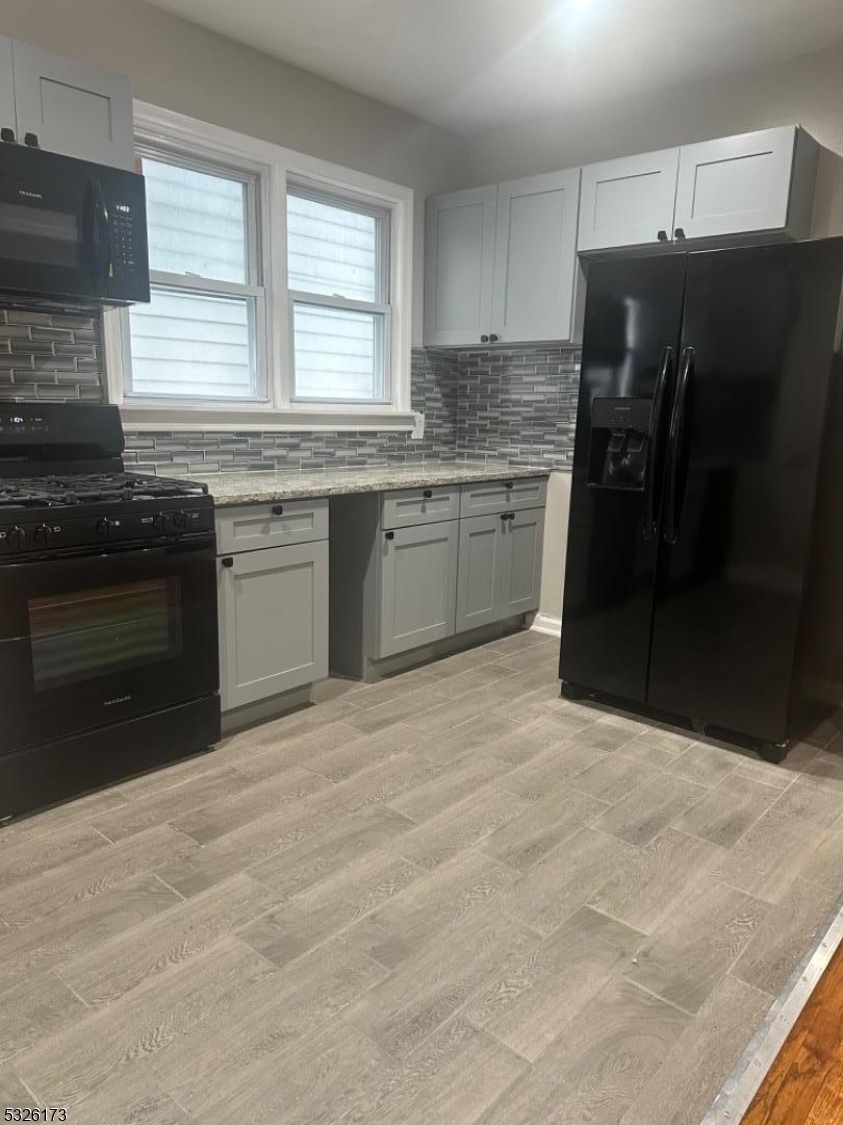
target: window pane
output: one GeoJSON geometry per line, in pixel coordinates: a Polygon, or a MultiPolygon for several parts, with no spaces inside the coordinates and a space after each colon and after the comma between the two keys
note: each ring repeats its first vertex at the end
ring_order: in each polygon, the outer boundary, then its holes
{"type": "Polygon", "coordinates": [[[370,302],[379,302],[378,221],[374,216],[343,207],[287,194],[289,288],[298,291],[370,302]]]}
{"type": "Polygon", "coordinates": [[[247,283],[247,222],[246,185],[240,181],[144,158],[142,162],[146,183],[150,269],[237,283],[247,283]]]}
{"type": "Polygon", "coordinates": [[[254,301],[249,298],[233,298],[153,287],[151,304],[133,306],[130,311],[132,367],[132,394],[243,399],[258,397],[254,348],[254,301]]]}
{"type": "Polygon", "coordinates": [[[295,357],[295,397],[334,400],[380,401],[385,399],[383,352],[384,319],[382,315],[296,303],[294,311],[295,357]]]}

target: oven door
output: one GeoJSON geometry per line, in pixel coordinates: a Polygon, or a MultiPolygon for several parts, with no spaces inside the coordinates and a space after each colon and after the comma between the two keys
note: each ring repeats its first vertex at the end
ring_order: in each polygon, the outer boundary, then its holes
{"type": "Polygon", "coordinates": [[[94,554],[56,557],[0,566],[0,680],[3,696],[0,754],[6,754],[213,694],[219,687],[215,553],[213,536],[202,536],[190,541],[161,546],[116,548],[94,554]]]}

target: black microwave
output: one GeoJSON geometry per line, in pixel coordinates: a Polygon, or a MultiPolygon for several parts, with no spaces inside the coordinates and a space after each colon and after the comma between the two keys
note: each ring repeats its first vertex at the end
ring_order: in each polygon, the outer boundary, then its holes
{"type": "Polygon", "coordinates": [[[144,177],[136,173],[95,164],[19,144],[0,143],[0,294],[23,300],[113,305],[150,301],[144,177]]]}

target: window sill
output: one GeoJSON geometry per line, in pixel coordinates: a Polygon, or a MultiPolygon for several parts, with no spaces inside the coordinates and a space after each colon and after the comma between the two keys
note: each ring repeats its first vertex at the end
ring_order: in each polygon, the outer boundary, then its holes
{"type": "Polygon", "coordinates": [[[380,407],[297,409],[277,410],[264,407],[232,405],[209,407],[199,407],[158,404],[152,405],[120,404],[121,419],[126,429],[137,431],[176,430],[180,432],[220,432],[303,431],[394,431],[407,432],[413,430],[416,418],[413,413],[380,407]]]}

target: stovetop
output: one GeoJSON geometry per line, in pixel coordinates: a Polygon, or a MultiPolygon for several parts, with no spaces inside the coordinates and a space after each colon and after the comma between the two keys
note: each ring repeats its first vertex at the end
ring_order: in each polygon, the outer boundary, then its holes
{"type": "Polygon", "coordinates": [[[197,483],[157,476],[123,472],[50,475],[5,479],[0,479],[0,512],[21,509],[44,509],[102,503],[126,503],[155,499],[202,497],[207,491],[207,487],[197,483]]]}

